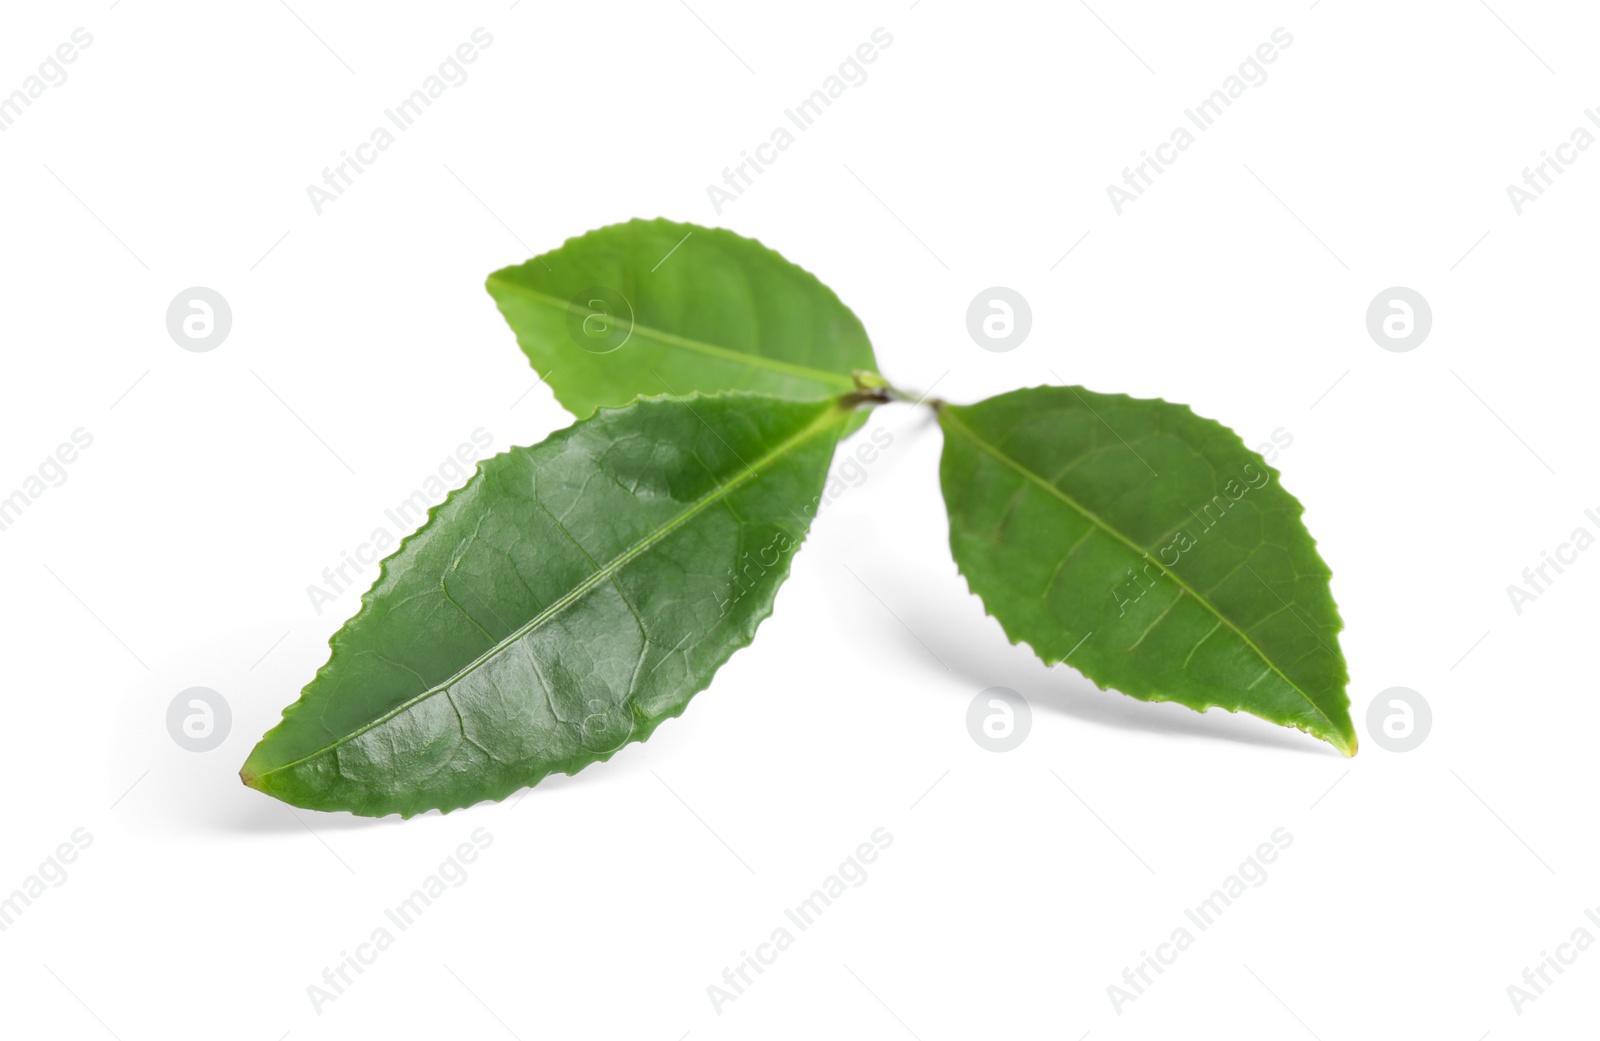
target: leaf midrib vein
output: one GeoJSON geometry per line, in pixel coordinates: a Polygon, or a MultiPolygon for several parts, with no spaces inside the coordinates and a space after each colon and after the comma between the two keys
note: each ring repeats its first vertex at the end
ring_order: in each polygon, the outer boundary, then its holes
{"type": "Polygon", "coordinates": [[[848,409],[834,404],[804,428],[765,454],[729,481],[721,484],[586,577],[582,582],[446,679],[412,697],[384,714],[330,743],[292,761],[260,772],[256,777],[265,777],[320,757],[373,730],[435,695],[448,692],[463,679],[493,659],[519,645],[524,638],[676,531],[706,509],[721,501],[759,476],[763,469],[796,449],[848,415],[848,409]]]}
{"type": "MultiPolygon", "coordinates": [[[[953,406],[942,409],[942,418],[976,446],[1054,496],[1102,531],[1144,557],[1149,557],[1149,550],[1135,543],[1080,503],[982,438],[956,416],[953,406]]],[[[1302,697],[1313,710],[1335,733],[1338,729],[1307,692],[1287,676],[1247,634],[1205,597],[1171,569],[1163,567],[1164,571],[1183,592],[1191,596],[1221,623],[1233,631],[1263,662],[1269,670],[1277,675],[1293,690],[1302,697]]]]}
{"type": "MultiPolygon", "coordinates": [[[[840,374],[737,350],[678,335],[634,322],[630,326],[631,332],[667,345],[681,348],[724,360],[812,380],[847,390],[854,389],[853,378],[840,374]]],[[[515,282],[497,278],[490,278],[494,285],[512,290],[570,314],[586,314],[571,303],[515,282]]]]}

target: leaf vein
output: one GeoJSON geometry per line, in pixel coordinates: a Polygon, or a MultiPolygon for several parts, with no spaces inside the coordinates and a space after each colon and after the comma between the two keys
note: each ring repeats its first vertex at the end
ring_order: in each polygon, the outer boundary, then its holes
{"type": "MultiPolygon", "coordinates": [[[[1149,550],[1138,545],[1074,499],[982,438],[955,414],[956,409],[945,409],[943,417],[950,428],[959,432],[981,450],[1029,481],[1036,483],[1113,539],[1142,556],[1148,556],[1149,550]]],[[[1181,576],[1169,571],[1168,575],[1181,591],[1191,596],[1216,618],[1232,629],[1251,651],[1265,663],[1267,671],[1277,673],[1312,709],[1332,729],[1338,729],[1306,691],[1289,679],[1244,630],[1226,616],[1211,602],[1187,584],[1181,576]]]]}
{"type": "Polygon", "coordinates": [[[572,589],[451,676],[332,742],[292,761],[260,772],[257,776],[264,777],[292,768],[336,749],[384,724],[438,693],[444,692],[544,625],[548,621],[590,593],[593,589],[685,525],[696,516],[756,478],[761,471],[838,424],[849,412],[847,408],[836,404],[725,483],[702,495],[665,523],[646,534],[572,589]]]}

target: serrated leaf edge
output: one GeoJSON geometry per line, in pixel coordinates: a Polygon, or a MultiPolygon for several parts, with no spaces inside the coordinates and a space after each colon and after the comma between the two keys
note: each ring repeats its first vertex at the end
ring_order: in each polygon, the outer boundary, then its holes
{"type": "MultiPolygon", "coordinates": [[[[1241,637],[1260,658],[1304,699],[1327,725],[1328,735],[1317,734],[1306,727],[1293,724],[1279,724],[1303,732],[1334,747],[1347,757],[1354,757],[1359,747],[1352,723],[1349,744],[1342,740],[1343,735],[1338,724],[1327,716],[1298,685],[1289,680],[1255,643],[1242,633],[1214,607],[1169,569],[1163,568],[1184,593],[1188,594],[1241,637]]],[[[973,444],[1068,504],[1098,528],[1110,534],[1126,546],[1148,557],[1148,551],[1132,543],[1089,511],[1044,482],[1041,478],[1004,457],[997,449],[980,438],[956,416],[951,417],[973,444]]],[[[983,594],[973,587],[971,578],[962,569],[956,556],[953,529],[949,541],[953,560],[970,593],[978,598],[986,615],[997,622],[1011,645],[1028,647],[1040,661],[1049,666],[1066,663],[1066,656],[1053,661],[1025,638],[1014,634],[1003,618],[993,612],[983,594]]],[[[1099,397],[1142,403],[1154,402],[1188,412],[1195,420],[1211,425],[1237,439],[1243,444],[1243,439],[1232,429],[1219,421],[1198,414],[1187,404],[1167,401],[1161,398],[1136,398],[1129,394],[1088,391],[1099,397]]],[[[1098,681],[1079,670],[1082,675],[1102,691],[1121,693],[1141,701],[1179,704],[1200,714],[1214,707],[1236,714],[1241,711],[1254,715],[1244,707],[1234,708],[1219,704],[1195,708],[1157,692],[1147,696],[1126,692],[1102,685],[1098,681]]],[[[1280,488],[1293,504],[1296,520],[1303,519],[1305,507],[1281,482],[1282,473],[1262,459],[1261,464],[1270,472],[1280,488]]],[[[997,397],[1029,390],[1052,389],[1067,389],[1088,390],[1088,388],[1046,384],[1028,388],[1016,388],[997,397]]],[[[942,429],[944,416],[970,406],[964,406],[942,403],[938,410],[942,429]]],[[[1333,637],[1344,630],[1343,620],[1334,603],[1334,618],[1339,622],[1333,637]]],[[[1315,550],[1316,541],[1302,522],[1302,527],[1315,550]]],[[[1342,668],[1348,704],[1348,670],[1342,668]]],[[[1327,577],[1331,582],[1332,570],[1323,562],[1327,577]]],[[[1343,668],[1343,656],[1341,651],[1338,655],[1343,668]]],[[[1321,554],[1317,553],[1318,561],[1322,560],[1321,554]]]]}
{"type": "MultiPolygon", "coordinates": [[[[737,639],[728,657],[714,667],[703,685],[689,694],[675,710],[669,710],[649,725],[635,714],[635,725],[646,729],[635,729],[613,749],[572,770],[551,769],[523,781],[517,781],[497,795],[488,795],[474,802],[451,806],[429,807],[409,812],[395,811],[403,820],[436,809],[442,814],[488,802],[498,802],[517,791],[535,786],[549,776],[560,773],[572,776],[595,763],[605,763],[628,745],[645,741],[667,720],[680,717],[695,695],[708,688],[717,674],[737,652],[750,645],[760,624],[772,615],[776,602],[775,595],[772,605],[750,616],[744,626],[733,630],[737,639]]],[[[380,562],[379,571],[373,583],[362,595],[358,609],[328,640],[329,658],[301,690],[301,696],[283,709],[279,723],[265,733],[252,751],[250,759],[304,702],[306,690],[317,681],[332,664],[335,651],[334,638],[369,606],[369,599],[387,576],[390,563],[400,557],[407,544],[425,531],[439,512],[470,485],[485,464],[518,448],[535,448],[572,437],[579,422],[586,422],[588,417],[550,434],[544,441],[532,446],[515,446],[477,463],[471,477],[430,509],[419,527],[401,539],[394,552],[380,562]]],[[[760,476],[760,468],[779,459],[788,450],[818,435],[831,422],[843,422],[853,409],[842,402],[836,408],[825,411],[814,422],[753,464],[739,477],[718,489],[716,493],[675,517],[673,530],[753,478],[760,476]]],[[[332,744],[290,762],[259,772],[249,771],[249,758],[240,772],[241,782],[271,796],[270,786],[260,784],[268,776],[325,754],[353,738],[372,729],[433,694],[473,667],[492,650],[455,674],[442,685],[436,685],[332,744]]],[[[686,396],[662,395],[640,396],[623,406],[598,408],[595,412],[621,412],[636,408],[641,402],[662,401],[689,401],[730,397],[758,399],[774,396],[746,391],[728,391],[714,394],[694,393],[686,396]]],[[[784,559],[775,588],[779,590],[790,574],[793,559],[809,535],[810,525],[808,521],[794,552],[784,559]]],[[[549,617],[557,605],[566,606],[574,597],[570,593],[540,612],[535,621],[549,617]]],[[[629,556],[632,546],[610,564],[627,555],[608,575],[649,549],[648,545],[629,556]]],[[[354,809],[347,812],[379,819],[392,813],[366,813],[354,809]]],[[[649,544],[654,545],[671,532],[666,529],[649,544]]],[[[515,631],[520,633],[532,626],[531,622],[515,631]]],[[[497,648],[504,644],[503,640],[496,643],[497,648]]]]}
{"type": "MultiPolygon", "coordinates": [[[[498,269],[488,276],[485,286],[509,326],[509,318],[500,307],[493,287],[499,286],[542,301],[570,314],[582,313],[573,308],[572,304],[510,280],[506,274],[540,263],[588,235],[617,228],[636,226],[656,226],[696,232],[753,245],[781,263],[798,271],[848,313],[854,314],[830,287],[813,273],[754,238],[740,235],[728,229],[681,223],[658,217],[653,219],[638,218],[616,224],[602,226],[569,238],[559,247],[538,255],[523,263],[498,269]]],[[[670,346],[681,347],[710,357],[829,384],[844,392],[856,386],[851,376],[801,365],[683,337],[634,322],[631,331],[670,346]]],[[[514,326],[513,332],[531,366],[533,361],[514,326]]],[[[788,399],[783,400],[819,400],[830,395],[823,391],[814,399],[788,399]]]]}

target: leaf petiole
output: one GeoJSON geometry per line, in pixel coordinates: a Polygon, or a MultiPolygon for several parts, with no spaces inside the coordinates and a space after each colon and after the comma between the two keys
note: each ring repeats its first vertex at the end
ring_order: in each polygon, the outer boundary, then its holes
{"type": "Polygon", "coordinates": [[[879,374],[862,370],[856,370],[851,374],[861,395],[858,400],[884,403],[899,402],[915,405],[926,404],[936,412],[944,404],[942,400],[930,397],[927,393],[920,394],[897,387],[879,374]]]}

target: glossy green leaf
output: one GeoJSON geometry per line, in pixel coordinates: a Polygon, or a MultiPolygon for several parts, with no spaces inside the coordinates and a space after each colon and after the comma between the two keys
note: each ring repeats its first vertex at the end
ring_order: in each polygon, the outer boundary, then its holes
{"type": "Polygon", "coordinates": [[[536,371],[547,380],[559,402],[581,418],[599,407],[624,405],[636,397],[745,390],[798,400],[815,400],[852,391],[854,370],[876,371],[876,360],[862,324],[832,291],[807,272],[757,242],[724,230],[658,220],[636,220],[592,231],[526,263],[494,272],[486,285],[536,371]]]}
{"type": "Polygon", "coordinates": [[[1064,386],[1013,391],[971,406],[944,405],[939,412],[945,439],[940,475],[950,518],[952,552],[962,573],[1013,642],[1027,642],[1046,663],[1066,662],[1097,683],[1144,700],[1178,702],[1198,710],[1216,706],[1305,730],[1353,756],[1358,742],[1348,712],[1346,667],[1337,643],[1342,624],[1329,588],[1329,572],[1301,521],[1302,505],[1278,483],[1278,474],[1228,429],[1181,406],[1064,386]]]}
{"type": "Polygon", "coordinates": [[[804,403],[736,394],[638,403],[599,412],[531,448],[517,448],[488,460],[389,558],[358,612],[332,639],[330,659],[251,754],[241,773],[244,782],[293,805],[376,816],[455,808],[505,796],[554,772],[572,773],[648,736],[663,720],[677,715],[767,616],[815,508],[840,431],[853,413],[839,400],[804,403]]]}

